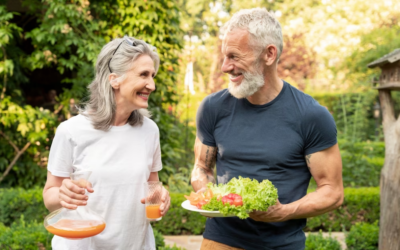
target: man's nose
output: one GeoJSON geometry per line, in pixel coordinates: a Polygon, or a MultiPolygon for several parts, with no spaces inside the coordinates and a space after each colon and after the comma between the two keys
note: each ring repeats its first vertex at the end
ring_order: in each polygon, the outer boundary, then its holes
{"type": "Polygon", "coordinates": [[[221,71],[225,73],[227,73],[233,70],[233,68],[234,68],[232,63],[229,62],[231,61],[227,58],[225,58],[221,67],[221,71]]]}

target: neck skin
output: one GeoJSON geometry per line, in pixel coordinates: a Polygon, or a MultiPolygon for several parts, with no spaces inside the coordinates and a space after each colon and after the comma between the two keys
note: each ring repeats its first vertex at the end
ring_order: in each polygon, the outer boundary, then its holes
{"type": "Polygon", "coordinates": [[[119,93],[119,91],[115,91],[116,107],[115,117],[114,121],[113,126],[122,126],[126,124],[131,114],[135,109],[133,109],[127,105],[124,105],[122,100],[118,97],[119,93]]]}
{"type": "Polygon", "coordinates": [[[283,81],[278,77],[277,70],[277,62],[274,62],[273,64],[269,66],[265,65],[263,73],[264,77],[264,85],[255,93],[247,98],[247,100],[251,103],[255,105],[263,105],[268,103],[275,99],[279,94],[281,91],[283,87],[283,81]]]}

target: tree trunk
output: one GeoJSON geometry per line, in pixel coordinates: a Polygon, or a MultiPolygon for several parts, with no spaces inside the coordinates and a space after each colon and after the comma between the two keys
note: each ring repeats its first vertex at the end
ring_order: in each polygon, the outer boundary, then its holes
{"type": "Polygon", "coordinates": [[[400,118],[396,119],[391,94],[389,90],[379,90],[379,96],[382,108],[383,122],[383,126],[385,141],[385,162],[381,172],[380,187],[380,221],[379,250],[400,250],[400,118]]]}

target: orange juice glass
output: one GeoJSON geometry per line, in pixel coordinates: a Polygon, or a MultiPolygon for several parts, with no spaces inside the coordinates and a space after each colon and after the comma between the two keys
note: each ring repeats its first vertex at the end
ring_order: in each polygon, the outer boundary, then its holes
{"type": "Polygon", "coordinates": [[[145,185],[146,194],[145,198],[146,212],[146,218],[150,221],[158,221],[162,219],[162,216],[160,210],[161,201],[163,186],[162,187],[162,182],[158,181],[148,181],[145,185]]]}

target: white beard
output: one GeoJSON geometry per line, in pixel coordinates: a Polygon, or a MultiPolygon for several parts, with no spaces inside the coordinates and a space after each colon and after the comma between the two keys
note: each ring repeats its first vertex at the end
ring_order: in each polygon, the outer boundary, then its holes
{"type": "Polygon", "coordinates": [[[252,95],[258,91],[264,84],[264,78],[263,74],[259,73],[254,73],[244,72],[243,75],[244,76],[242,82],[238,86],[230,80],[228,89],[231,94],[235,97],[239,99],[248,97],[252,95]]]}

